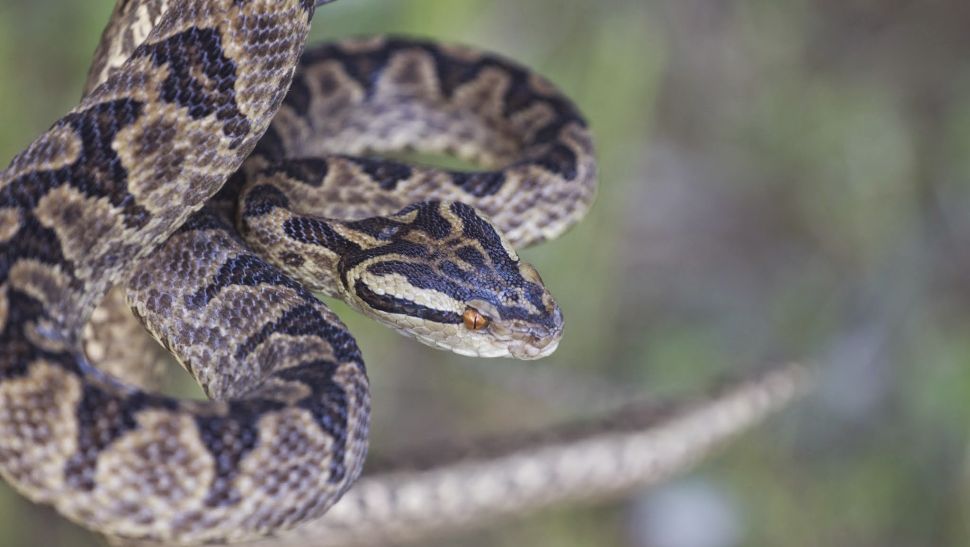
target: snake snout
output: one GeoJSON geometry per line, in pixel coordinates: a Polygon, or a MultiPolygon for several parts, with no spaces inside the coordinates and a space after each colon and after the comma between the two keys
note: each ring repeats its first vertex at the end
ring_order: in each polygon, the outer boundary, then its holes
{"type": "Polygon", "coordinates": [[[560,337],[548,337],[546,338],[533,338],[527,341],[510,345],[510,352],[513,357],[524,360],[532,360],[542,358],[551,354],[558,348],[560,337]]]}
{"type": "Polygon", "coordinates": [[[557,306],[550,315],[550,321],[546,324],[531,324],[523,330],[523,335],[518,342],[510,345],[510,352],[514,358],[530,360],[545,357],[553,353],[557,348],[563,332],[564,322],[563,314],[557,306]]]}
{"type": "Polygon", "coordinates": [[[545,340],[544,345],[547,345],[552,339],[558,341],[562,335],[564,327],[564,318],[561,309],[557,306],[555,306],[551,314],[550,325],[537,328],[535,334],[545,340]]]}

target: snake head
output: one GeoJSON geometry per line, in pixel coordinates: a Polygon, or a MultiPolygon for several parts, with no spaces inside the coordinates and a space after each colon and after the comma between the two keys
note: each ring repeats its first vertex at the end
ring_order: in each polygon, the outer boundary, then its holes
{"type": "Polygon", "coordinates": [[[355,242],[361,249],[342,258],[338,268],[346,299],[366,314],[391,327],[424,343],[470,356],[534,359],[551,354],[557,348],[563,329],[563,314],[533,266],[520,260],[515,251],[482,214],[462,202],[432,202],[415,204],[390,217],[379,217],[344,223],[348,231],[360,235],[355,242]]]}

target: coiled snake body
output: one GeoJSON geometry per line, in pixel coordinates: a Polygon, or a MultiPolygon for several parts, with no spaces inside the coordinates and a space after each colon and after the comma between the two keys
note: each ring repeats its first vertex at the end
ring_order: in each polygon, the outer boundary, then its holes
{"type": "Polygon", "coordinates": [[[115,16],[143,12],[151,30],[143,40],[108,30],[92,73],[96,82],[79,105],[17,156],[0,176],[0,474],[24,494],[95,530],[118,536],[187,542],[248,539],[323,514],[357,478],[366,450],[369,402],[366,376],[356,343],[342,324],[295,277],[424,342],[469,354],[535,358],[552,352],[562,332],[562,315],[533,268],[519,261],[513,248],[555,237],[582,216],[593,198],[595,169],[589,135],[577,110],[548,83],[511,63],[470,50],[405,40],[358,40],[308,51],[298,66],[314,4],[311,0],[120,1],[115,16]],[[152,333],[191,371],[214,402],[180,401],[128,387],[93,369],[80,349],[82,326],[109,286],[127,279],[130,303],[152,333]],[[404,149],[453,154],[494,170],[469,173],[438,170],[365,157],[404,149]]]}

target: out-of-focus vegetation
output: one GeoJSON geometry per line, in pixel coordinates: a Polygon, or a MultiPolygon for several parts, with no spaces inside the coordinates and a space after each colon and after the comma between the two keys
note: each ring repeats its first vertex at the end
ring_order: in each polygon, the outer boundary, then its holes
{"type": "MultiPolygon", "coordinates": [[[[567,335],[556,355],[539,363],[484,362],[433,352],[339,308],[363,346],[375,388],[374,451],[547,423],[587,412],[605,383],[667,397],[701,395],[715,376],[782,359],[811,357],[824,365],[819,394],[702,465],[690,478],[594,508],[566,508],[446,541],[440,545],[498,545],[704,547],[739,545],[970,545],[970,478],[967,418],[970,414],[970,43],[970,4],[961,1],[865,0],[666,0],[344,0],[318,10],[314,39],[378,32],[403,32],[486,46],[534,66],[570,93],[586,112],[598,139],[602,174],[599,201],[588,219],[560,240],[522,253],[538,267],[568,315],[567,335]]],[[[0,156],[4,162],[76,102],[88,60],[111,9],[111,1],[6,0],[0,7],[0,156]]],[[[34,507],[4,487],[0,499],[0,545],[95,545],[97,540],[46,510],[34,507]]]]}

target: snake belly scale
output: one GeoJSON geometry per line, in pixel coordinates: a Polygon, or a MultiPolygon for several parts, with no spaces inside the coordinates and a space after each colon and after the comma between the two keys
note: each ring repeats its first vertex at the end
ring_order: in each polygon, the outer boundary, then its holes
{"type": "Polygon", "coordinates": [[[13,159],[0,176],[0,474],[19,491],[93,530],[116,536],[188,543],[252,539],[323,514],[358,477],[366,451],[369,405],[366,374],[356,342],[344,326],[307,288],[346,297],[352,306],[424,342],[469,354],[535,358],[551,352],[562,332],[562,314],[533,268],[518,259],[513,248],[553,238],[580,219],[593,199],[595,170],[589,133],[573,105],[544,80],[506,61],[470,49],[399,39],[363,39],[315,49],[300,57],[315,3],[308,0],[120,0],[92,67],[92,81],[81,103],[13,159]],[[193,374],[213,401],[181,401],[129,387],[95,369],[80,348],[83,328],[95,304],[116,283],[127,283],[129,302],[145,325],[193,374]],[[473,173],[440,170],[359,156],[406,149],[450,153],[486,167],[473,173]]]}

